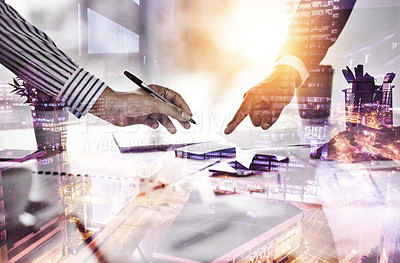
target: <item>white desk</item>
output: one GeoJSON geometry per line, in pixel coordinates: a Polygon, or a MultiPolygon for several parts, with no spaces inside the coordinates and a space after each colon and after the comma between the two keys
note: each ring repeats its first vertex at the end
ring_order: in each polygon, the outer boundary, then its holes
{"type": "MultiPolygon", "coordinates": [[[[83,133],[79,130],[70,129],[68,138],[71,148],[67,152],[40,160],[17,164],[10,168],[2,166],[2,201],[4,208],[2,215],[0,251],[3,259],[46,262],[57,259],[68,262],[125,261],[136,262],[201,261],[191,249],[202,251],[212,243],[210,254],[234,262],[244,262],[263,254],[261,261],[289,257],[296,262],[314,262],[319,259],[328,262],[358,262],[376,248],[381,257],[388,257],[399,251],[397,245],[400,214],[398,204],[400,185],[398,164],[390,161],[354,164],[343,164],[309,159],[310,148],[286,146],[285,150],[293,166],[284,168],[280,171],[245,178],[212,178],[207,170],[197,171],[207,163],[174,158],[173,152],[142,154],[120,154],[109,142],[112,133],[89,128],[96,133],[83,133]],[[240,224],[247,224],[252,234],[227,246],[226,237],[240,224]],[[106,141],[104,148],[77,149],[85,138],[91,143],[106,141]],[[70,219],[72,215],[78,217],[90,234],[79,234],[70,219]],[[154,166],[159,162],[163,162],[159,171],[153,176],[137,172],[143,167],[154,166]],[[214,195],[212,191],[218,187],[237,191],[237,195],[214,195]],[[263,219],[272,222],[272,218],[276,219],[271,226],[261,229],[256,227],[263,219]],[[177,242],[189,244],[171,251],[168,246],[176,246],[177,242]],[[209,219],[206,224],[198,223],[201,218],[209,219]],[[174,234],[176,229],[177,241],[168,237],[174,234]],[[189,231],[182,231],[182,226],[187,226],[189,231]],[[90,236],[85,242],[81,238],[90,236]],[[211,230],[215,232],[203,235],[211,230]]],[[[293,134],[298,137],[306,131],[296,129],[293,134]]]]}

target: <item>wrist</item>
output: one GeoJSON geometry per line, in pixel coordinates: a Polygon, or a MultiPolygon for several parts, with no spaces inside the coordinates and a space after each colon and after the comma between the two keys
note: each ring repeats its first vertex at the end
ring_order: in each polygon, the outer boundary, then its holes
{"type": "Polygon", "coordinates": [[[302,84],[302,80],[301,76],[297,70],[293,67],[289,65],[278,65],[274,67],[274,69],[273,73],[276,77],[275,78],[280,81],[283,86],[290,88],[296,88],[301,86],[302,84]]]}
{"type": "Polygon", "coordinates": [[[111,111],[112,106],[117,99],[118,94],[113,90],[109,87],[107,87],[99,97],[92,107],[89,112],[90,113],[102,119],[104,119],[106,115],[111,111]]]}
{"type": "Polygon", "coordinates": [[[302,61],[298,57],[291,55],[286,55],[282,57],[275,63],[275,68],[283,66],[287,66],[290,67],[296,71],[298,75],[298,78],[296,78],[295,87],[298,88],[304,85],[305,82],[309,76],[309,73],[306,67],[302,61]]]}
{"type": "Polygon", "coordinates": [[[294,90],[297,86],[297,84],[301,82],[301,79],[299,74],[296,69],[290,66],[286,65],[277,65],[273,70],[268,77],[254,87],[256,89],[271,89],[271,87],[277,88],[281,90],[284,89],[289,90],[293,89],[294,90]]]}
{"type": "Polygon", "coordinates": [[[279,94],[284,95],[293,96],[296,86],[296,82],[300,82],[300,77],[298,72],[292,67],[285,65],[280,65],[275,67],[273,71],[265,79],[254,86],[248,91],[244,95],[244,99],[251,94],[254,94],[264,96],[267,94],[271,95],[275,94],[279,94]]]}

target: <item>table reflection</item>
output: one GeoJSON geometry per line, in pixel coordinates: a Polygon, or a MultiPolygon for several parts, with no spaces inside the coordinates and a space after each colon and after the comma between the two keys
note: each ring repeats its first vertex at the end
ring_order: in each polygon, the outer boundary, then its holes
{"type": "MultiPolygon", "coordinates": [[[[229,174],[214,174],[208,170],[217,163],[232,162],[232,158],[202,161],[169,157],[165,159],[165,153],[144,158],[145,153],[123,154],[116,151],[46,151],[45,155],[35,159],[22,162],[0,162],[1,188],[0,238],[1,258],[9,262],[48,262],[52,261],[73,262],[313,262],[369,262],[379,260],[396,262],[399,249],[398,173],[400,168],[397,163],[389,160],[377,160],[346,164],[333,161],[314,160],[309,158],[310,154],[336,131],[336,126],[328,119],[307,121],[301,128],[286,129],[286,135],[302,143],[290,143],[275,150],[288,157],[288,162],[270,162],[271,167],[252,176],[234,177],[229,174]],[[150,162],[152,166],[159,164],[161,168],[151,174],[138,172],[142,166],[148,168],[150,162]]],[[[83,136],[80,130],[70,128],[68,141],[98,140],[88,134],[83,136]]],[[[272,146],[280,142],[280,137],[267,137],[272,146]]],[[[253,133],[255,145],[262,139],[253,133]]],[[[95,127],[99,131],[108,127],[95,127]]],[[[103,136],[112,135],[99,132],[103,136]]]]}
{"type": "Polygon", "coordinates": [[[2,249],[5,259],[13,262],[24,261],[28,262],[39,259],[43,262],[52,259],[60,259],[66,255],[78,255],[82,249],[91,243],[90,247],[97,256],[98,248],[93,247],[94,239],[103,230],[105,225],[109,222],[125,207],[131,199],[139,193],[140,180],[132,178],[108,178],[68,173],[68,154],[64,154],[44,158],[35,163],[21,167],[3,168],[1,172],[2,192],[2,249]]]}

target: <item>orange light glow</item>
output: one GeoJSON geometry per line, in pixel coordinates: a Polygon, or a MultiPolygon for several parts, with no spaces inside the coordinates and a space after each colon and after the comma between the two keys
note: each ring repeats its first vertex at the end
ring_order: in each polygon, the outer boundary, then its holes
{"type": "Polygon", "coordinates": [[[263,0],[248,0],[244,1],[239,1],[231,7],[229,11],[219,19],[219,25],[215,26],[212,35],[218,41],[218,45],[226,51],[239,54],[242,58],[251,59],[258,59],[262,60],[269,59],[275,59],[280,48],[284,42],[288,31],[288,27],[296,6],[294,0],[281,1],[263,0]]]}

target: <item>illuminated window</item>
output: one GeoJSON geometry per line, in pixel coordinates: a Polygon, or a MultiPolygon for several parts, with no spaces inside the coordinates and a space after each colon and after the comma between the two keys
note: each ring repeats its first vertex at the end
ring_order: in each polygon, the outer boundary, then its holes
{"type": "Polygon", "coordinates": [[[139,53],[139,35],[131,31],[109,19],[101,15],[90,9],[88,9],[88,54],[98,54],[139,53]]]}

